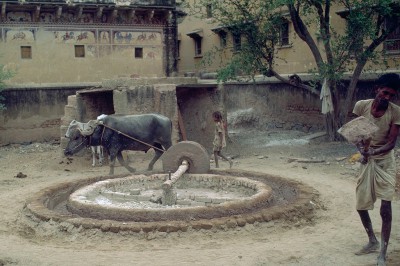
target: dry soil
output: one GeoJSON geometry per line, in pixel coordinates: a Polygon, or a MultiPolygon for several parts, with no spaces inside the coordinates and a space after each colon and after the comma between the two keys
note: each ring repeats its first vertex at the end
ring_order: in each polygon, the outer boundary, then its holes
{"type": "MultiPolygon", "coordinates": [[[[11,145],[0,148],[0,265],[156,265],[375,265],[377,253],[357,257],[353,253],[366,243],[367,238],[354,207],[357,164],[348,161],[356,151],[354,147],[345,143],[322,142],[323,138],[309,141],[310,136],[300,132],[252,132],[231,134],[226,152],[229,156],[234,157],[234,167],[242,169],[273,174],[300,181],[316,189],[319,194],[319,201],[312,219],[299,218],[291,222],[283,220],[265,223],[259,223],[225,231],[192,231],[183,233],[126,235],[83,230],[72,233],[53,231],[50,221],[48,227],[35,228],[26,223],[27,218],[23,212],[24,206],[32,194],[46,187],[63,182],[107,174],[108,166],[92,167],[89,153],[69,160],[63,156],[58,143],[35,143],[24,145],[11,145]]],[[[388,265],[400,265],[400,203],[397,196],[393,203],[393,222],[392,235],[388,251],[388,265]]],[[[129,158],[134,158],[133,164],[139,172],[146,168],[150,154],[130,153],[129,158]]],[[[379,236],[380,230],[379,201],[371,214],[375,232],[379,236]]],[[[116,174],[125,172],[125,168],[117,167],[116,174]]],[[[157,162],[155,168],[161,172],[161,162],[157,162]]],[[[228,167],[228,162],[221,162],[221,167],[228,167]]]]}

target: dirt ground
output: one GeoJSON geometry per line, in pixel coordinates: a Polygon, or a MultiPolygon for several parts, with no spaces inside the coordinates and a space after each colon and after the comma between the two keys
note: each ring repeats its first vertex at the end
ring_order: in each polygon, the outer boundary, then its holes
{"type": "MultiPolygon", "coordinates": [[[[11,145],[0,148],[0,265],[185,265],[375,265],[377,253],[357,257],[353,254],[366,243],[367,238],[354,207],[357,165],[348,161],[356,149],[349,144],[324,142],[322,137],[308,142],[308,135],[301,133],[273,132],[253,133],[249,132],[250,137],[233,132],[226,153],[235,159],[234,168],[273,174],[303,182],[318,191],[321,204],[316,209],[314,218],[310,220],[299,217],[297,222],[279,221],[259,223],[225,231],[193,231],[182,233],[159,234],[155,236],[141,234],[131,235],[85,231],[74,233],[48,231],[27,226],[23,210],[25,204],[32,194],[52,185],[68,181],[108,174],[108,166],[92,167],[89,154],[69,160],[63,156],[58,143],[34,143],[26,145],[11,145]]],[[[400,265],[400,203],[398,197],[393,203],[393,223],[391,240],[388,250],[388,265],[400,265]]],[[[131,164],[135,166],[139,172],[146,168],[151,154],[130,153],[135,159],[131,164]]],[[[379,208],[378,202],[371,214],[375,232],[380,235],[380,223],[379,208]]],[[[115,174],[124,173],[126,169],[118,166],[115,174]]],[[[161,171],[161,161],[155,164],[156,171],[161,171]]],[[[220,162],[221,167],[228,167],[228,162],[220,162]]]]}

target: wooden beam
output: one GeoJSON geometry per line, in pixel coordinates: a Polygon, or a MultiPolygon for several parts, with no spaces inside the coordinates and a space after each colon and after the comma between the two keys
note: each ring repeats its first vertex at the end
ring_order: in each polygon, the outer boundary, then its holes
{"type": "Polygon", "coordinates": [[[101,21],[102,15],[103,15],[103,11],[104,7],[103,6],[99,6],[97,10],[96,16],[97,20],[97,21],[101,21]]]}
{"type": "Polygon", "coordinates": [[[59,21],[61,17],[62,11],[62,6],[58,6],[57,8],[56,15],[56,21],[59,21]]]}
{"type": "Polygon", "coordinates": [[[7,2],[3,2],[2,4],[1,15],[2,20],[5,21],[6,19],[6,8],[7,2]]]}
{"type": "Polygon", "coordinates": [[[41,6],[39,5],[37,6],[36,7],[36,8],[34,16],[34,21],[37,22],[39,21],[41,6]]]}
{"type": "Polygon", "coordinates": [[[78,6],[77,14],[76,16],[76,20],[78,23],[81,19],[83,12],[83,6],[78,6]]]}
{"type": "Polygon", "coordinates": [[[149,21],[150,23],[153,19],[155,11],[153,10],[152,9],[149,13],[149,21]]]}
{"type": "Polygon", "coordinates": [[[114,9],[111,15],[111,22],[114,22],[118,14],[118,9],[114,9]]]}
{"type": "Polygon", "coordinates": [[[136,18],[135,17],[135,10],[133,9],[131,9],[128,14],[128,19],[131,23],[132,19],[136,18]]]}

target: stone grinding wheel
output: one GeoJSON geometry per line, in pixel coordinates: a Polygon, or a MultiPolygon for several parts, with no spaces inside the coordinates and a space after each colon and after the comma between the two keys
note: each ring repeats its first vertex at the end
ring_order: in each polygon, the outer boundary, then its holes
{"type": "Polygon", "coordinates": [[[161,158],[163,166],[163,170],[166,172],[170,171],[175,172],[181,164],[183,160],[187,160],[189,162],[189,166],[188,173],[207,173],[210,169],[210,159],[208,154],[206,150],[203,146],[196,142],[190,141],[182,141],[172,146],[163,154],[161,158]]]}

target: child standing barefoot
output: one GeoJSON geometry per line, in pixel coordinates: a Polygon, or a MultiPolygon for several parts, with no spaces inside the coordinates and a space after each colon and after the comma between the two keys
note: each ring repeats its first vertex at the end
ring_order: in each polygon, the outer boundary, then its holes
{"type": "Polygon", "coordinates": [[[218,157],[220,157],[224,159],[229,162],[230,168],[231,168],[233,164],[232,160],[228,158],[224,155],[221,153],[222,148],[226,147],[225,133],[225,129],[221,113],[219,111],[215,111],[212,116],[215,123],[215,134],[213,144],[213,149],[215,161],[215,167],[219,169],[218,157]]]}

